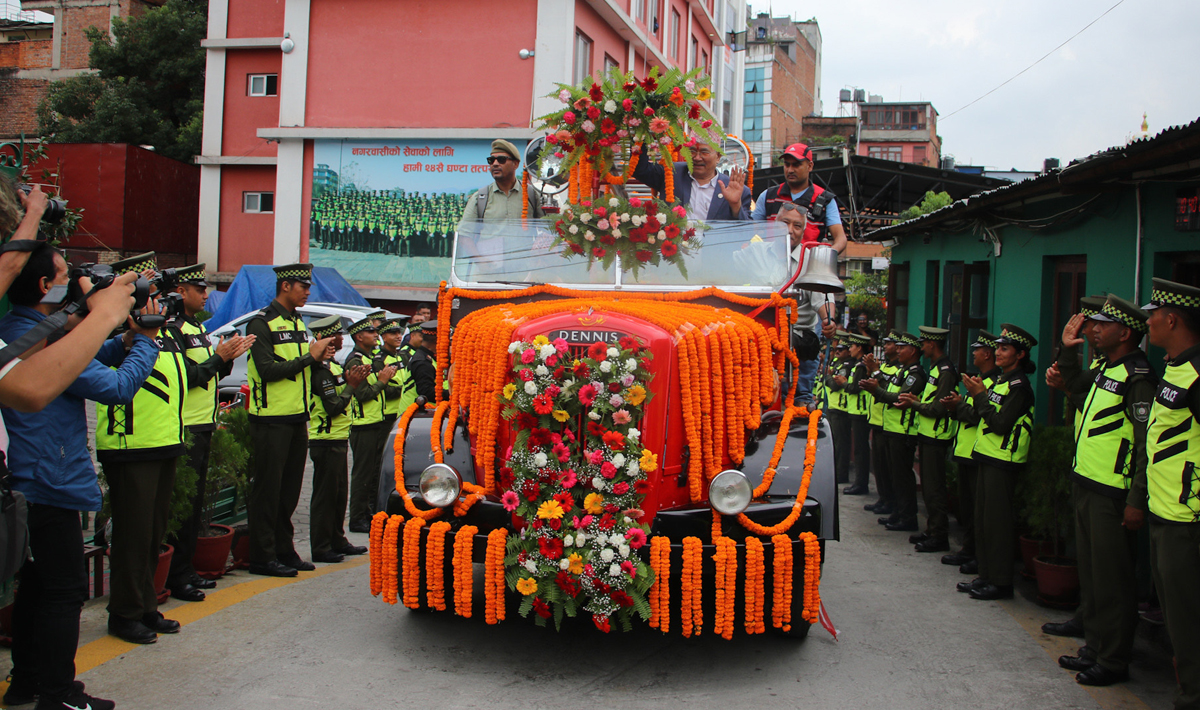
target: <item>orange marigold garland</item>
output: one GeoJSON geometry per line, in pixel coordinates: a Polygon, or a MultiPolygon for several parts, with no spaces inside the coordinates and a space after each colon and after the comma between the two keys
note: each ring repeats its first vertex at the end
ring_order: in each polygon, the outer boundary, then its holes
{"type": "MultiPolygon", "coordinates": [[[[807,493],[810,483],[815,460],[818,425],[822,410],[816,410],[809,414],[809,423],[803,475],[791,512],[782,522],[770,527],[759,525],[742,513],[738,515],[738,521],[747,530],[754,534],[762,536],[775,535],[789,531],[802,514],[804,502],[807,498],[807,493]]],[[[773,477],[775,465],[767,469],[773,477]]],[[[777,465],[778,459],[773,456],[773,462],[777,465]]],[[[776,446],[780,446],[778,438],[776,446]]]]}
{"type": "Polygon", "coordinates": [[[661,161],[664,168],[664,185],[665,183],[664,198],[668,204],[675,202],[674,181],[674,167],[670,153],[671,146],[667,144],[661,153],[661,161]]]}
{"type": "Polygon", "coordinates": [[[744,626],[747,634],[760,634],[765,632],[764,615],[764,577],[765,573],[764,548],[762,541],[755,537],[748,537],[745,542],[746,556],[744,579],[744,626]]]}
{"type": "Polygon", "coordinates": [[[441,443],[441,422],[443,417],[450,407],[449,402],[441,402],[436,407],[431,425],[430,436],[431,451],[434,456],[435,463],[444,463],[444,452],[441,443]]]}
{"type": "Polygon", "coordinates": [[[805,555],[804,580],[804,590],[802,618],[811,624],[817,622],[821,604],[819,591],[821,567],[821,559],[820,544],[815,534],[810,532],[804,532],[798,537],[804,543],[805,555]]]}
{"type": "Polygon", "coordinates": [[[528,193],[529,181],[529,172],[527,168],[526,170],[522,171],[522,208],[521,217],[523,225],[528,218],[529,206],[529,197],[528,193]]]}
{"type": "Polygon", "coordinates": [[[651,608],[651,616],[649,624],[652,628],[658,628],[664,633],[669,632],[670,620],[670,592],[669,588],[670,572],[670,540],[663,536],[655,536],[650,540],[651,550],[651,566],[655,574],[655,580],[649,595],[649,601],[651,608]]]}
{"type": "Polygon", "coordinates": [[[405,490],[404,470],[403,466],[405,441],[409,424],[412,418],[419,409],[418,405],[414,403],[405,410],[398,421],[397,430],[393,443],[395,486],[397,491],[405,490]]]}
{"type": "Polygon", "coordinates": [[[485,560],[485,576],[484,580],[485,602],[485,615],[486,623],[492,625],[504,620],[506,611],[505,606],[505,582],[504,561],[507,530],[503,528],[497,528],[490,532],[488,536],[485,560]]]}
{"type": "Polygon", "coordinates": [[[388,520],[388,514],[381,510],[372,517],[369,535],[370,591],[373,596],[377,596],[383,591],[385,559],[383,541],[384,530],[388,520]]]}
{"type": "Polygon", "coordinates": [[[701,633],[703,621],[702,602],[702,544],[699,538],[692,536],[683,539],[683,564],[681,572],[681,632],[686,637],[701,633]]]}
{"type": "Polygon", "coordinates": [[[403,516],[395,515],[388,518],[382,537],[382,593],[384,601],[390,604],[396,604],[399,584],[399,564],[400,552],[398,548],[398,540],[400,528],[404,521],[403,516]]]}
{"type": "Polygon", "coordinates": [[[713,557],[715,569],[715,582],[716,596],[714,612],[714,632],[727,640],[732,639],[735,616],[736,583],[738,562],[735,542],[730,538],[721,538],[716,541],[716,551],[713,557]]]}
{"type": "Polygon", "coordinates": [[[415,517],[407,521],[404,526],[402,558],[403,568],[403,602],[406,607],[415,609],[420,607],[420,531],[426,522],[423,518],[415,517]]]}
{"type": "Polygon", "coordinates": [[[793,580],[793,558],[791,541],[787,535],[780,534],[772,537],[772,543],[774,548],[772,622],[774,628],[790,631],[791,625],[792,592],[793,580]]]}
{"type": "Polygon", "coordinates": [[[427,595],[426,602],[429,609],[446,610],[444,587],[444,555],[446,534],[450,528],[450,523],[443,521],[432,523],[427,539],[426,552],[426,581],[427,595]]]}
{"type": "Polygon", "coordinates": [[[478,532],[478,528],[473,525],[466,525],[459,529],[455,537],[452,563],[455,613],[468,619],[472,616],[473,596],[473,553],[474,537],[478,532]]]}

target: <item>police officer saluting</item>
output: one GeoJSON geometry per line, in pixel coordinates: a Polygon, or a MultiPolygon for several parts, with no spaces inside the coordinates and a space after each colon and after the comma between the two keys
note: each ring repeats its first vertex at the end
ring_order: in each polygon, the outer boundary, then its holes
{"type": "Polygon", "coordinates": [[[901,369],[884,390],[875,379],[864,380],[863,386],[874,393],[877,399],[885,403],[883,427],[888,449],[888,461],[895,497],[895,509],[891,516],[878,519],[890,531],[917,531],[917,508],[915,475],[913,465],[918,425],[916,411],[910,406],[908,398],[901,399],[902,394],[923,392],[929,375],[920,366],[920,342],[916,336],[906,332],[899,335],[897,353],[901,369]]]}
{"type": "Polygon", "coordinates": [[[396,366],[385,366],[382,358],[371,355],[377,340],[377,331],[368,317],[351,325],[348,330],[356,346],[345,362],[348,370],[367,364],[371,371],[367,378],[349,390],[352,395],[351,412],[350,446],[354,454],[350,485],[350,532],[369,532],[373,510],[372,499],[376,492],[384,448],[388,432],[384,416],[385,388],[396,372],[396,366]]]}
{"type": "Polygon", "coordinates": [[[949,550],[948,534],[949,522],[946,482],[947,455],[956,433],[956,422],[941,400],[954,392],[959,383],[959,374],[945,351],[945,343],[950,330],[920,325],[922,352],[931,364],[930,374],[923,391],[903,394],[899,398],[918,413],[918,442],[920,453],[922,490],[927,512],[927,526],[925,532],[914,537],[917,552],[940,552],[949,550]]]}
{"type": "Polygon", "coordinates": [[[1125,508],[1131,506],[1143,514],[1146,508],[1145,469],[1145,434],[1157,378],[1139,345],[1147,330],[1147,313],[1126,300],[1110,295],[1101,311],[1090,317],[1095,349],[1103,354],[1096,372],[1084,373],[1080,365],[1082,314],[1072,318],[1064,329],[1058,365],[1046,374],[1048,383],[1057,368],[1069,390],[1082,395],[1076,430],[1076,449],[1071,476],[1081,594],[1081,619],[1089,652],[1059,658],[1060,666],[1077,671],[1076,681],[1088,685],[1107,685],[1127,680],[1137,622],[1136,539],[1134,531],[1124,526],[1125,508]]]}
{"type": "MultiPolygon", "coordinates": [[[[978,434],[979,416],[971,406],[957,406],[962,398],[955,392],[942,398],[944,406],[953,401],[955,408],[949,410],[959,423],[954,442],[953,457],[958,466],[958,491],[960,503],[959,519],[964,529],[962,547],[958,553],[944,555],[941,559],[942,564],[958,566],[961,573],[974,575],[979,570],[976,559],[975,514],[978,465],[973,456],[974,445],[978,434]]],[[[976,340],[970,345],[974,365],[985,388],[990,388],[1001,373],[995,364],[996,335],[980,329],[976,340]]]]}
{"type": "MultiPolygon", "coordinates": [[[[370,365],[362,364],[346,371],[333,359],[313,364],[311,396],[309,403],[309,454],[313,464],[313,480],[310,513],[310,539],[313,562],[334,563],[341,562],[345,556],[363,554],[367,548],[350,544],[343,529],[348,499],[347,441],[350,429],[349,405],[352,400],[352,392],[370,373],[370,365]]],[[[342,324],[337,315],[312,322],[311,326],[313,337],[320,339],[331,338],[331,350],[336,353],[342,346],[342,324]]]]}
{"type": "MultiPolygon", "coordinates": [[[[1028,332],[1011,324],[1003,324],[997,343],[995,362],[1002,372],[990,387],[985,387],[982,378],[963,374],[962,380],[980,423],[972,457],[980,464],[977,482],[975,517],[977,556],[979,578],[957,584],[957,591],[968,593],[974,599],[989,600],[1013,597],[1012,541],[1015,535],[1013,501],[1017,476],[1027,462],[1031,437],[1034,393],[1029,376],[1036,369],[1030,358],[1030,351],[1038,342],[1028,332]]],[[[946,406],[953,409],[961,405],[963,399],[955,393],[944,399],[946,406]]]]}
{"type": "Polygon", "coordinates": [[[192,500],[192,511],[188,519],[183,522],[178,533],[169,541],[175,548],[167,579],[167,587],[173,597],[186,601],[202,601],[206,597],[202,590],[216,587],[216,582],[200,578],[191,562],[195,551],[206,487],[209,455],[218,407],[218,383],[221,376],[228,374],[234,360],[246,352],[256,339],[252,336],[235,335],[213,347],[204,326],[194,318],[205,307],[208,286],[205,277],[205,263],[176,269],[176,291],[181,299],[182,313],[167,322],[168,333],[183,346],[187,391],[184,409],[184,423],[187,433],[191,435],[191,445],[188,451],[188,464],[197,474],[196,490],[192,500]]]}
{"type": "Polygon", "coordinates": [[[254,574],[294,578],[299,570],[315,570],[313,563],[302,560],[294,548],[291,517],[299,500],[307,451],[311,366],[332,357],[330,337],[309,342],[304,324],[295,310],[306,303],[311,285],[312,264],[293,264],[274,268],[277,280],[275,300],[247,323],[246,331],[257,338],[249,351],[248,376],[251,392],[249,419],[253,447],[251,459],[252,477],[248,505],[250,548],[249,571],[254,574]]]}
{"type": "MultiPolygon", "coordinates": [[[[158,610],[156,585],[153,578],[167,526],[178,458],[184,454],[184,416],[187,385],[182,344],[166,332],[157,337],[159,352],[152,371],[129,404],[97,405],[96,452],[108,483],[113,529],[110,547],[111,570],[108,633],[130,642],[146,644],[156,642],[158,633],[178,633],[181,624],[165,618],[158,610]]],[[[156,257],[153,252],[112,263],[113,272],[118,275],[132,271],[142,273],[157,270],[156,257]]]]}
{"type": "MultiPolygon", "coordinates": [[[[1200,585],[1200,473],[1196,472],[1200,457],[1200,289],[1157,278],[1153,280],[1152,301],[1142,308],[1151,312],[1148,320],[1150,343],[1164,349],[1169,359],[1152,406],[1146,441],[1150,553],[1154,579],[1174,653],[1179,686],[1174,702],[1178,710],[1200,708],[1200,585]]],[[[1125,526],[1136,529],[1143,522],[1139,511],[1134,507],[1125,508],[1125,526]]]]}

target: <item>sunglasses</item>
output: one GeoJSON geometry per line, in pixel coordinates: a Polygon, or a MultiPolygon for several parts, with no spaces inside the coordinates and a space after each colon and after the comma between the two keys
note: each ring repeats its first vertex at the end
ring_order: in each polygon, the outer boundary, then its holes
{"type": "Polygon", "coordinates": [[[488,156],[486,159],[487,164],[491,165],[497,163],[504,164],[510,160],[516,162],[515,159],[507,156],[488,156]]]}

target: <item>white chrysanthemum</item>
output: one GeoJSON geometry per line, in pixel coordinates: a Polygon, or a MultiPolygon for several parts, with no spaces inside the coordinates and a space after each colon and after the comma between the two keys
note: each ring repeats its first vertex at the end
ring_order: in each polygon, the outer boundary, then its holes
{"type": "Polygon", "coordinates": [[[611,372],[612,368],[612,363],[607,360],[600,363],[600,368],[601,372],[607,373],[611,372]]]}
{"type": "Polygon", "coordinates": [[[624,558],[628,558],[630,555],[630,546],[622,544],[618,547],[618,551],[620,555],[624,558]]]}
{"type": "Polygon", "coordinates": [[[656,216],[657,220],[661,223],[662,223],[666,222],[667,218],[667,214],[659,212],[656,216]]]}
{"type": "Polygon", "coordinates": [[[570,563],[569,559],[565,558],[561,558],[559,562],[559,569],[563,571],[567,571],[569,569],[570,563]]]}
{"type": "MultiPolygon", "coordinates": [[[[617,109],[617,105],[615,101],[610,99],[604,104],[604,108],[605,112],[610,113],[614,113],[617,109]]],[[[612,200],[613,205],[614,207],[616,203],[616,199],[612,200]]]]}
{"type": "Polygon", "coordinates": [[[593,488],[599,491],[603,491],[605,486],[605,479],[598,476],[593,478],[592,482],[593,488]]]}
{"type": "Polygon", "coordinates": [[[588,418],[594,421],[598,421],[601,419],[601,415],[595,411],[588,411],[588,418]]]}
{"type": "Polygon", "coordinates": [[[643,223],[644,219],[641,215],[631,215],[630,221],[635,227],[639,226],[643,223]]]}
{"type": "Polygon", "coordinates": [[[544,360],[556,354],[558,349],[552,344],[546,344],[540,347],[539,353],[540,357],[544,360]]]}
{"type": "Polygon", "coordinates": [[[541,468],[546,466],[548,462],[548,458],[546,454],[542,452],[538,452],[533,456],[533,460],[536,467],[541,468]]]}
{"type": "Polygon", "coordinates": [[[631,215],[628,213],[624,213],[620,215],[620,221],[623,223],[627,223],[631,221],[631,215]]]}
{"type": "Polygon", "coordinates": [[[591,230],[585,231],[584,239],[589,242],[595,241],[595,235],[591,230]]]}
{"type": "Polygon", "coordinates": [[[537,384],[532,381],[529,381],[524,383],[524,390],[527,394],[532,395],[536,395],[538,392],[537,384]]]}
{"type": "Polygon", "coordinates": [[[636,370],[637,366],[637,362],[634,358],[630,358],[625,361],[625,368],[631,371],[636,370]]]}
{"type": "Polygon", "coordinates": [[[620,204],[619,199],[615,198],[610,198],[609,202],[609,206],[612,207],[616,207],[620,204]]]}
{"type": "Polygon", "coordinates": [[[620,352],[617,348],[613,347],[609,347],[607,350],[607,357],[614,358],[619,356],[620,352]]]}
{"type": "Polygon", "coordinates": [[[589,222],[592,217],[593,216],[589,213],[586,212],[579,215],[579,220],[585,223],[589,222]]]}
{"type": "Polygon", "coordinates": [[[658,239],[662,240],[666,240],[666,235],[665,230],[660,230],[657,234],[658,239]]]}
{"type": "Polygon", "coordinates": [[[622,453],[618,453],[613,456],[611,460],[613,465],[619,468],[624,465],[626,461],[626,456],[622,453]]]}
{"type": "Polygon", "coordinates": [[[575,543],[576,547],[583,547],[587,544],[588,537],[585,533],[581,531],[576,534],[575,539],[575,543]]]}
{"type": "Polygon", "coordinates": [[[615,227],[612,231],[612,233],[613,237],[618,239],[622,237],[623,236],[620,230],[616,228],[615,227]]]}
{"type": "Polygon", "coordinates": [[[640,431],[635,428],[630,428],[626,436],[633,439],[638,439],[640,436],[640,431]]]}
{"type": "Polygon", "coordinates": [[[628,475],[632,477],[637,476],[640,471],[640,466],[638,460],[632,460],[627,469],[628,475]]]}
{"type": "Polygon", "coordinates": [[[619,565],[614,563],[609,568],[609,573],[611,577],[618,577],[621,573],[621,569],[619,565]]]}
{"type": "Polygon", "coordinates": [[[535,369],[535,374],[540,377],[546,377],[550,374],[548,368],[544,365],[538,365],[535,369]]]}
{"type": "Polygon", "coordinates": [[[522,343],[519,341],[513,341],[508,348],[509,354],[514,353],[520,350],[522,343]]]}
{"type": "Polygon", "coordinates": [[[537,565],[535,561],[531,559],[527,559],[524,566],[531,573],[537,573],[537,565]]]}
{"type": "Polygon", "coordinates": [[[606,545],[608,540],[608,536],[604,533],[600,531],[593,539],[596,544],[602,546],[606,545]]]}
{"type": "Polygon", "coordinates": [[[568,389],[572,387],[575,383],[575,379],[567,379],[563,384],[563,389],[568,389]]]}
{"type": "MultiPolygon", "coordinates": [[[[623,375],[621,379],[621,384],[625,387],[629,387],[634,384],[635,378],[633,374],[629,373],[623,375]]],[[[630,370],[635,369],[635,366],[628,366],[630,370]]]]}
{"type": "Polygon", "coordinates": [[[603,562],[607,563],[612,561],[614,557],[614,553],[613,549],[605,547],[600,553],[600,557],[603,562]]]}
{"type": "Polygon", "coordinates": [[[571,547],[569,546],[574,546],[573,536],[569,534],[563,537],[563,542],[564,546],[571,547]]]}
{"type": "Polygon", "coordinates": [[[578,226],[574,224],[573,224],[569,226],[568,231],[573,235],[578,234],[579,230],[578,226]]]}

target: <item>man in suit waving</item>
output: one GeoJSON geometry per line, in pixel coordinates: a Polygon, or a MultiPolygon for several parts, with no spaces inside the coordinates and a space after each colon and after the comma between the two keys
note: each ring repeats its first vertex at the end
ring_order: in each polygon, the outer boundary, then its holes
{"type": "MultiPolygon", "coordinates": [[[[716,173],[716,166],[720,158],[719,150],[702,142],[692,150],[692,169],[689,175],[686,161],[674,162],[674,190],[676,202],[687,208],[689,220],[704,221],[751,220],[751,191],[745,186],[746,174],[742,168],[734,168],[729,176],[716,173]]],[[[643,153],[633,174],[635,178],[660,194],[665,191],[665,168],[646,157],[643,147],[643,153]]]]}

